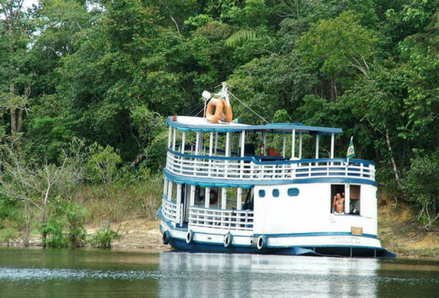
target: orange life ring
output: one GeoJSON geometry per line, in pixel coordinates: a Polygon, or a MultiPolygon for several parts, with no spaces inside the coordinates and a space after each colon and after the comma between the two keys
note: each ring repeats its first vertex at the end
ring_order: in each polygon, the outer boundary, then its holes
{"type": "Polygon", "coordinates": [[[209,200],[210,204],[215,204],[218,200],[218,195],[216,191],[215,190],[211,190],[210,193],[209,200]]]}
{"type": "Polygon", "coordinates": [[[226,113],[226,117],[225,121],[228,123],[230,123],[231,122],[233,117],[232,108],[230,104],[231,103],[229,103],[225,100],[223,100],[224,105],[226,113]]]}
{"type": "Polygon", "coordinates": [[[206,119],[211,122],[214,123],[218,123],[218,120],[225,121],[229,124],[231,122],[233,117],[231,105],[224,100],[225,99],[217,98],[213,98],[209,103],[206,110],[206,119]],[[226,111],[226,115],[224,115],[223,111],[224,107],[226,111]],[[214,107],[216,109],[214,114],[213,115],[213,111],[214,107]]]}

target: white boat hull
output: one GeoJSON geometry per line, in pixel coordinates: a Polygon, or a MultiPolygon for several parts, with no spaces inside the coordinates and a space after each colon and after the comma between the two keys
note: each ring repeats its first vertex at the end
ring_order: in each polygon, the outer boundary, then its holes
{"type": "Polygon", "coordinates": [[[196,231],[185,228],[176,228],[165,220],[162,220],[160,227],[165,244],[170,244],[174,249],[186,251],[203,252],[238,253],[273,254],[296,255],[320,255],[335,256],[358,257],[391,258],[395,257],[394,254],[382,248],[378,238],[371,236],[366,236],[352,235],[340,233],[320,233],[298,234],[260,234],[240,233],[234,234],[230,232],[224,233],[219,233],[215,231],[196,231]],[[227,243],[226,237],[229,237],[231,243],[227,243]],[[167,234],[169,238],[165,240],[167,234]]]}

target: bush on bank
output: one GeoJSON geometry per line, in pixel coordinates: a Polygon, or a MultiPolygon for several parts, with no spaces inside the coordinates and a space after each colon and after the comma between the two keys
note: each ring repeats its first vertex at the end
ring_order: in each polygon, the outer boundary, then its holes
{"type": "Polygon", "coordinates": [[[162,181],[160,175],[154,175],[138,166],[122,165],[119,154],[113,148],[100,146],[95,143],[87,147],[83,141],[76,140],[66,149],[60,150],[60,156],[56,162],[41,161],[37,158],[33,158],[30,150],[12,143],[0,145],[0,149],[3,153],[2,168],[0,175],[0,242],[10,243],[19,241],[28,246],[32,235],[39,234],[43,247],[68,247],[75,248],[89,246],[107,248],[111,247],[111,241],[120,237],[120,231],[112,229],[109,224],[140,217],[153,221],[161,199],[162,181]],[[99,228],[95,235],[88,235],[85,228],[86,225],[99,228]]]}

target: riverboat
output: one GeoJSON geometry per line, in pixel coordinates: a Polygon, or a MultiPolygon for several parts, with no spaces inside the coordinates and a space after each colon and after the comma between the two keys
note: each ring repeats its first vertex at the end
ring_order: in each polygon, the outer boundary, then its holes
{"type": "Polygon", "coordinates": [[[377,235],[377,183],[375,179],[375,166],[373,162],[358,159],[334,157],[336,136],[343,131],[337,128],[307,126],[300,123],[270,123],[263,125],[247,125],[233,119],[227,85],[223,83],[222,90],[212,97],[209,92],[202,92],[205,99],[204,117],[180,116],[170,116],[167,121],[169,131],[162,203],[158,213],[163,242],[178,250],[202,252],[273,254],[390,258],[397,256],[383,248],[377,235]],[[343,201],[336,204],[341,196],[343,201]]]}

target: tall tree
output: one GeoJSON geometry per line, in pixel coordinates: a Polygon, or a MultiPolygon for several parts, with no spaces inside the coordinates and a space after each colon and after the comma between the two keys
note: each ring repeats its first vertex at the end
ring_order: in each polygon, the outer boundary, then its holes
{"type": "Polygon", "coordinates": [[[29,14],[24,11],[23,4],[24,0],[0,0],[0,46],[2,57],[0,61],[0,107],[5,113],[9,113],[8,116],[10,120],[10,133],[14,135],[22,131],[24,114],[31,92],[32,83],[31,76],[25,69],[25,65],[29,57],[27,53],[31,34],[29,18],[29,14]]]}
{"type": "Polygon", "coordinates": [[[421,31],[408,37],[399,45],[402,53],[401,57],[405,63],[403,64],[404,76],[405,78],[404,83],[408,90],[408,95],[405,100],[406,112],[409,120],[407,127],[409,133],[407,137],[413,140],[417,140],[418,148],[430,151],[439,144],[439,132],[437,131],[439,112],[439,89],[438,85],[439,61],[439,6],[435,13],[430,19],[430,23],[421,31]]]}
{"type": "Polygon", "coordinates": [[[321,20],[316,24],[312,24],[310,30],[302,35],[297,44],[298,50],[303,53],[303,59],[304,63],[313,65],[316,69],[320,69],[330,80],[330,97],[331,101],[335,101],[341,90],[337,90],[339,80],[339,76],[348,73],[348,77],[355,77],[355,72],[367,76],[369,71],[369,64],[373,61],[374,51],[374,45],[377,41],[372,32],[360,25],[360,17],[351,11],[344,11],[338,18],[327,20],[321,20]]]}

